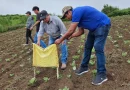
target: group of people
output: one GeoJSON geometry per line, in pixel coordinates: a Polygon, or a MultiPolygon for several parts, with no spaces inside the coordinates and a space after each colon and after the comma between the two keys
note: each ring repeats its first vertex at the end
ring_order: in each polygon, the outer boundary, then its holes
{"type": "Polygon", "coordinates": [[[49,37],[48,45],[55,44],[60,45],[61,51],[61,64],[62,62],[61,68],[63,71],[66,67],[66,66],[68,55],[67,44],[66,46],[67,41],[74,37],[77,37],[82,35],[86,29],[89,30],[89,31],[86,42],[85,41],[84,48],[84,54],[80,67],[74,72],[78,75],[81,75],[88,72],[89,70],[89,63],[91,55],[92,48],[94,47],[96,52],[97,62],[97,73],[95,77],[93,78],[92,83],[92,84],[97,85],[99,85],[108,80],[106,72],[106,61],[104,52],[104,48],[109,31],[111,26],[111,22],[109,17],[103,13],[94,8],[90,6],[83,6],[74,8],[74,9],[70,6],[65,6],[62,10],[62,15],[63,13],[62,19],[67,18],[65,19],[71,20],[71,22],[70,26],[67,30],[64,24],[60,18],[56,16],[50,16],[46,10],[42,10],[40,13],[38,6],[34,6],[32,10],[34,11],[37,16],[36,20],[37,19],[35,24],[34,25],[33,18],[30,13],[29,11],[26,13],[28,17],[26,28],[27,28],[26,39],[26,44],[28,44],[28,38],[30,37],[32,41],[32,42],[36,43],[40,46],[44,48],[47,47],[45,43],[41,39],[41,38],[45,32],[46,33],[50,36],[49,37]],[[31,31],[36,25],[36,34],[34,40],[34,42],[31,36],[31,31]],[[78,27],[78,30],[75,29],[78,27]]]}

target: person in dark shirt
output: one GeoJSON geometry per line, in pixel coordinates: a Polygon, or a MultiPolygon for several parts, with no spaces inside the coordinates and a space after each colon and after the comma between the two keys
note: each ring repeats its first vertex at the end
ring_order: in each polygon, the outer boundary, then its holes
{"type": "MultiPolygon", "coordinates": [[[[40,19],[40,14],[39,7],[35,6],[32,8],[32,12],[33,10],[36,15],[36,20],[35,24],[29,29],[32,30],[36,25],[36,33],[34,37],[34,43],[37,43],[37,35],[39,31],[40,23],[41,22],[40,19]]],[[[44,41],[40,40],[42,41],[40,41],[41,45],[42,48],[46,48],[46,43],[45,45],[44,41]]]]}

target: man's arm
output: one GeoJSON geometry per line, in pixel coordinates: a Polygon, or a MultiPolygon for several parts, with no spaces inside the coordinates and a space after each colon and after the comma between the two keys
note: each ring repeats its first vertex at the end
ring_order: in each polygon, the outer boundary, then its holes
{"type": "Polygon", "coordinates": [[[78,23],[71,23],[71,24],[68,30],[61,38],[56,40],[55,43],[55,44],[59,44],[66,39],[67,39],[75,32],[76,28],[78,25],[78,23]]]}
{"type": "Polygon", "coordinates": [[[60,38],[61,40],[62,41],[69,38],[75,31],[77,27],[78,23],[71,23],[71,24],[67,32],[60,38]]]}
{"type": "Polygon", "coordinates": [[[30,29],[30,27],[34,24],[31,16],[28,18],[28,23],[27,28],[30,29]]]}
{"type": "Polygon", "coordinates": [[[83,33],[84,35],[84,28],[79,27],[78,30],[79,31],[77,31],[70,36],[72,38],[73,37],[77,37],[82,35],[83,33]]]}
{"type": "Polygon", "coordinates": [[[33,27],[29,28],[32,30],[36,25],[40,23],[40,20],[39,20],[37,21],[36,21],[34,25],[31,26],[33,27]]]}
{"type": "Polygon", "coordinates": [[[37,43],[40,47],[40,42],[42,35],[43,37],[44,31],[44,26],[42,21],[40,24],[40,28],[37,36],[38,38],[38,42],[37,43]]]}

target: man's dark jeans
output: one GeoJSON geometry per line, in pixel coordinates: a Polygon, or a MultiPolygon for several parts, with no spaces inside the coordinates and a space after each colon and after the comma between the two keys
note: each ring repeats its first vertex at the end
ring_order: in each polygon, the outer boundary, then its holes
{"type": "Polygon", "coordinates": [[[90,60],[92,48],[94,47],[96,52],[97,62],[97,72],[100,73],[106,73],[106,66],[105,68],[106,61],[104,52],[104,48],[106,41],[110,28],[111,25],[104,25],[106,26],[102,26],[98,28],[94,31],[90,31],[88,34],[87,40],[86,40],[85,44],[84,55],[81,65],[81,67],[88,67],[89,62],[90,60]]]}

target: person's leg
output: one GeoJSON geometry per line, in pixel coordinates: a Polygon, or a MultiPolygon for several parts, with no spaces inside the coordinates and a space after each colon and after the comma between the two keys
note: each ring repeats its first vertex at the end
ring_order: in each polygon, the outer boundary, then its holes
{"type": "Polygon", "coordinates": [[[29,38],[29,32],[27,28],[26,33],[26,44],[28,44],[29,38]]]}
{"type": "MultiPolygon", "coordinates": [[[[40,45],[42,48],[46,48],[46,45],[43,40],[40,40],[40,45]]],[[[37,43],[38,38],[37,35],[39,33],[36,33],[34,37],[34,43],[38,44],[37,43]]]]}
{"type": "MultiPolygon", "coordinates": [[[[68,50],[67,50],[66,39],[64,43],[60,45],[60,48],[61,48],[61,53],[62,55],[61,55],[61,63],[62,63],[61,69],[65,69],[66,68],[67,58],[68,57],[68,50]]],[[[51,36],[49,36],[49,42],[48,42],[48,45],[54,44],[55,40],[59,38],[52,38],[51,36]]],[[[59,37],[60,38],[60,37],[59,37]]]]}
{"type": "Polygon", "coordinates": [[[29,36],[32,42],[34,43],[34,41],[31,35],[31,30],[29,30],[29,36]]]}
{"type": "Polygon", "coordinates": [[[65,39],[63,44],[62,42],[60,47],[61,49],[61,62],[62,64],[61,69],[65,69],[66,67],[67,60],[68,56],[68,49],[66,44],[66,40],[65,39]]]}
{"type": "Polygon", "coordinates": [[[68,55],[68,51],[66,43],[67,41],[65,39],[64,43],[61,43],[61,47],[60,45],[62,55],[61,56],[61,62],[66,64],[67,62],[68,55]]]}
{"type": "Polygon", "coordinates": [[[84,51],[84,55],[82,60],[80,68],[77,70],[76,71],[77,76],[78,75],[82,75],[84,73],[88,72],[88,65],[90,60],[91,54],[92,49],[94,44],[94,38],[95,40],[93,33],[94,32],[89,32],[87,38],[86,42],[85,43],[84,51]]]}
{"type": "Polygon", "coordinates": [[[106,61],[104,52],[104,48],[109,31],[110,27],[111,26],[103,26],[99,28],[94,32],[95,38],[94,47],[96,52],[97,62],[97,75],[96,76],[93,80],[92,84],[99,85],[106,81],[107,81],[106,72],[106,66],[105,68],[106,61]]]}
{"type": "Polygon", "coordinates": [[[46,48],[47,46],[43,40],[40,40],[40,43],[42,48],[46,48]]]}
{"type": "Polygon", "coordinates": [[[49,39],[48,46],[52,44],[54,44],[55,40],[55,39],[50,36],[49,35],[49,39]]]}
{"type": "Polygon", "coordinates": [[[34,43],[37,44],[37,33],[35,33],[34,39],[34,43]]]}

